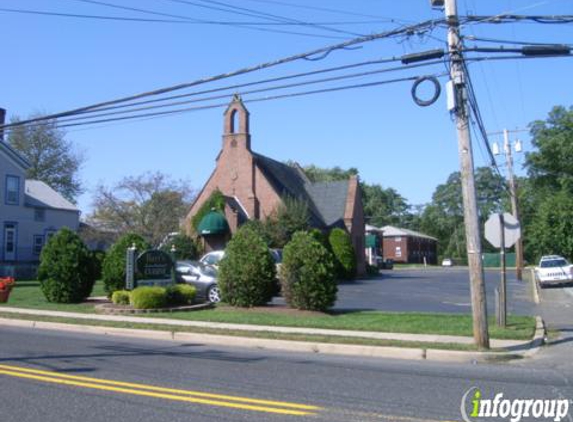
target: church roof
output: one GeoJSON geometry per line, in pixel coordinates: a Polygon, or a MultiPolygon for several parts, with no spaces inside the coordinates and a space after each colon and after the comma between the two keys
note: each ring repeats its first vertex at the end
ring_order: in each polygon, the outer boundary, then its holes
{"type": "Polygon", "coordinates": [[[266,177],[277,192],[282,197],[289,196],[307,203],[311,216],[311,225],[317,227],[329,227],[337,225],[343,222],[348,190],[348,180],[331,182],[310,182],[299,168],[288,165],[257,153],[253,153],[256,164],[266,177]]]}

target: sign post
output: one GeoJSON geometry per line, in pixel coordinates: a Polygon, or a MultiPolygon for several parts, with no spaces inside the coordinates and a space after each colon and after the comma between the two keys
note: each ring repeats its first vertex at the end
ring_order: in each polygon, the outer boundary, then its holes
{"type": "Polygon", "coordinates": [[[500,249],[500,255],[501,279],[499,291],[497,315],[497,322],[500,327],[506,327],[507,306],[506,293],[506,268],[505,249],[511,247],[520,239],[521,235],[520,224],[510,213],[497,213],[490,215],[485,224],[485,237],[491,245],[500,249]]]}

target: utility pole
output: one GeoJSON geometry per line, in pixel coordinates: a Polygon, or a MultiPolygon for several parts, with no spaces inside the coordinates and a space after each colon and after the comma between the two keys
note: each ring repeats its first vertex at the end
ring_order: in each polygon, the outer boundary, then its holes
{"type": "Polygon", "coordinates": [[[469,119],[467,103],[467,97],[466,76],[464,71],[456,0],[445,0],[445,14],[448,25],[448,48],[451,67],[450,76],[453,87],[454,101],[454,115],[455,113],[458,139],[458,146],[460,159],[466,241],[470,280],[474,339],[479,349],[489,349],[489,339],[483,267],[481,253],[481,245],[474,175],[474,166],[472,148],[469,127],[469,119]]]}
{"type": "MultiPolygon", "coordinates": [[[[504,153],[505,151],[509,178],[509,183],[512,214],[518,222],[519,220],[519,213],[517,191],[517,187],[513,171],[512,149],[509,140],[509,131],[505,129],[503,130],[504,138],[504,153]]],[[[521,281],[522,280],[523,262],[523,243],[521,237],[515,244],[516,262],[516,278],[521,281]]]]}

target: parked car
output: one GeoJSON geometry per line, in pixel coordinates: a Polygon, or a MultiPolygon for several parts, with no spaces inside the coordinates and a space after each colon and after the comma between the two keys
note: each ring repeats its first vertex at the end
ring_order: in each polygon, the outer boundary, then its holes
{"type": "Polygon", "coordinates": [[[381,257],[377,256],[377,264],[380,269],[389,269],[389,270],[393,269],[394,265],[394,261],[391,259],[384,259],[381,257]]]}
{"type": "Polygon", "coordinates": [[[197,298],[213,303],[217,303],[221,301],[221,296],[219,288],[217,284],[217,271],[215,267],[207,265],[197,261],[176,261],[176,280],[180,283],[186,283],[195,286],[197,290],[197,298]]]}
{"type": "Polygon", "coordinates": [[[220,261],[224,256],[225,252],[224,250],[219,250],[215,251],[212,251],[204,255],[200,258],[199,262],[200,262],[205,265],[209,265],[218,268],[218,265],[220,261]]]}
{"type": "Polygon", "coordinates": [[[442,261],[442,267],[452,267],[453,265],[453,260],[450,258],[444,258],[442,261]]]}
{"type": "Polygon", "coordinates": [[[573,282],[573,266],[566,259],[561,256],[555,255],[548,255],[542,257],[538,265],[535,269],[536,278],[541,288],[550,285],[561,284],[573,282]]]}
{"type": "Polygon", "coordinates": [[[277,274],[278,276],[278,273],[282,264],[282,249],[270,249],[270,251],[276,266],[277,274]]]}

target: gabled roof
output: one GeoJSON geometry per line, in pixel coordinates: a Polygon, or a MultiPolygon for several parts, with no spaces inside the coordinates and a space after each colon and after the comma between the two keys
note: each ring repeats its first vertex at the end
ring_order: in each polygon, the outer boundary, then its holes
{"type": "Polygon", "coordinates": [[[79,212],[78,208],[45,183],[37,180],[25,180],[25,205],[33,207],[48,208],[79,212]]]}
{"type": "Polygon", "coordinates": [[[383,231],[383,237],[409,236],[414,237],[424,238],[432,240],[437,241],[437,239],[428,235],[411,230],[407,229],[399,228],[392,226],[388,225],[381,228],[383,231]]]}
{"type": "Polygon", "coordinates": [[[13,161],[24,171],[28,170],[31,166],[31,164],[17,151],[6,142],[0,140],[0,153],[3,153],[9,158],[13,161]]]}
{"type": "Polygon", "coordinates": [[[318,227],[330,227],[343,222],[348,190],[348,181],[324,182],[311,183],[298,166],[290,166],[267,157],[253,152],[255,163],[269,181],[278,194],[282,197],[288,196],[307,202],[311,216],[311,225],[318,227]]]}

